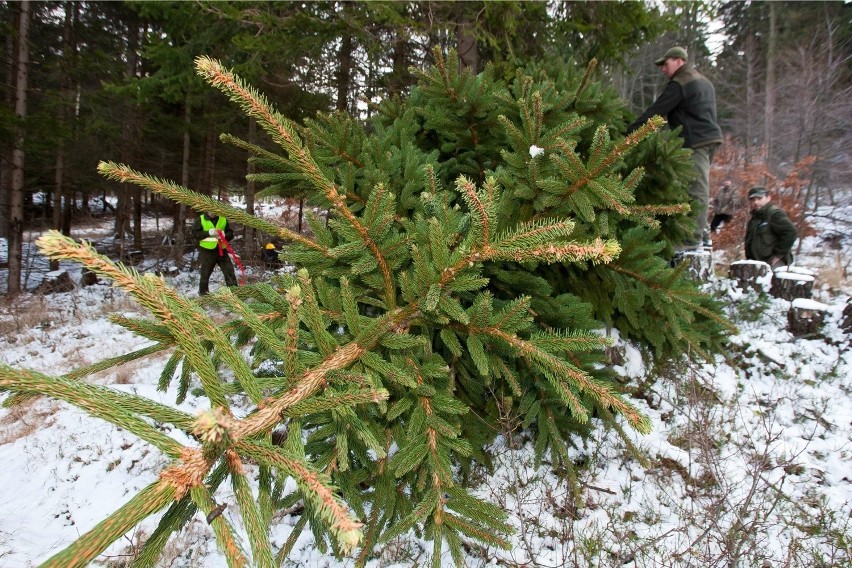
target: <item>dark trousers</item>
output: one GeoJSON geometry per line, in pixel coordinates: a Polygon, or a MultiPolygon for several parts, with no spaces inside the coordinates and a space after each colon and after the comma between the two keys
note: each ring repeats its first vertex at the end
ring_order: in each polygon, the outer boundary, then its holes
{"type": "Polygon", "coordinates": [[[223,274],[227,286],[237,286],[237,281],[233,265],[227,251],[217,248],[213,249],[199,249],[200,272],[199,295],[205,295],[209,293],[209,279],[215,267],[219,266],[223,274]]]}

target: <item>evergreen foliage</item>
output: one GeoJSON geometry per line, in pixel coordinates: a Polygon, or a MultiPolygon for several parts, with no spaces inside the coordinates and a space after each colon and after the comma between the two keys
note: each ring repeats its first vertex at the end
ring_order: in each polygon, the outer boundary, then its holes
{"type": "Polygon", "coordinates": [[[211,409],[196,418],[148,401],[84,384],[81,372],[56,378],[0,366],[0,389],[26,396],[37,392],[68,401],[145,439],[173,460],[158,481],[45,565],[82,567],[145,516],[166,511],[133,565],[152,566],[169,537],[199,511],[205,514],[230,565],[274,566],[285,558],[305,524],[310,526],[319,548],[345,555],[357,550],[357,565],[363,565],[376,547],[410,530],[433,542],[432,564],[439,567],[445,547],[460,566],[464,541],[508,548],[505,512],[472,496],[461,481],[473,463],[488,465],[488,449],[509,416],[518,417],[533,438],[538,458],[572,474],[569,449],[575,436],[602,422],[620,431],[622,422],[643,433],[651,428],[646,417],[621,396],[605,358],[606,328],[612,325],[663,357],[715,349],[728,327],[708,298],[657,254],[666,246],[658,216],[685,213],[683,205],[653,205],[652,197],[667,187],[682,188],[688,179],[688,154],[676,147],[668,156],[676,164],[643,187],[644,166],[630,165],[631,156],[674,144],[654,121],[626,138],[619,136],[624,110],[613,96],[566,64],[552,75],[535,66],[518,71],[512,83],[457,68],[456,57],[435,53],[437,65],[423,73],[410,99],[382,102],[370,128],[343,114],[321,115],[299,126],[281,116],[264,97],[214,60],[198,58],[198,73],[257,121],[284,153],[280,156],[229,136],[225,140],[255,151],[267,194],[302,194],[329,213],[327,222],[313,217],[310,237],[281,228],[176,185],[106,161],[98,169],[110,179],[142,186],[198,210],[227,215],[232,221],[289,240],[284,256],[300,270],[253,286],[223,290],[198,302],[183,298],[160,279],[116,264],[53,232],[39,243],[50,257],[76,260],[128,290],[155,320],[115,319],[155,345],[128,355],[127,361],[167,348],[173,351],[159,384],[164,389],[177,380],[180,398],[198,384],[211,409]],[[268,536],[273,512],[300,503],[304,509],[289,541],[275,552],[268,536]],[[250,543],[243,545],[212,497],[218,485],[230,481],[250,543]],[[165,421],[189,434],[196,444],[183,446],[156,428],[165,421]],[[209,301],[234,315],[226,324],[214,324],[203,308],[209,301]],[[297,483],[296,492],[284,493],[289,478],[297,483]]]}

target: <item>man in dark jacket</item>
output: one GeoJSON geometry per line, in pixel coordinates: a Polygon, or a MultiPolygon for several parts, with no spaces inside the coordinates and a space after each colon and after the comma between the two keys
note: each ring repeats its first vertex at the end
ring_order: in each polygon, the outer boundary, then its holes
{"type": "Polygon", "coordinates": [[[222,272],[227,286],[237,286],[237,281],[233,265],[225,246],[221,239],[220,234],[224,235],[224,239],[228,241],[233,240],[233,233],[226,218],[208,212],[200,215],[195,225],[194,238],[199,244],[200,275],[199,292],[200,297],[209,293],[209,279],[214,269],[218,265],[222,272]]]}
{"type": "Polygon", "coordinates": [[[784,210],[771,204],[771,197],[767,189],[763,187],[754,187],[747,193],[752,212],[746,229],[745,244],[746,259],[767,262],[774,268],[781,265],[791,265],[793,260],[791,249],[798,235],[795,225],[791,222],[784,210]]]}
{"type": "Polygon", "coordinates": [[[669,79],[663,91],[638,119],[628,127],[627,133],[630,134],[656,115],[665,117],[671,129],[682,126],[681,136],[684,140],[684,146],[693,150],[692,161],[698,176],[689,189],[692,204],[692,214],[696,223],[696,231],[679,249],[696,249],[709,239],[707,220],[709,197],[709,172],[714,153],[722,141],[722,132],[716,121],[716,106],[715,91],[712,83],[689,64],[687,51],[681,47],[672,47],[655,63],[669,79]]]}

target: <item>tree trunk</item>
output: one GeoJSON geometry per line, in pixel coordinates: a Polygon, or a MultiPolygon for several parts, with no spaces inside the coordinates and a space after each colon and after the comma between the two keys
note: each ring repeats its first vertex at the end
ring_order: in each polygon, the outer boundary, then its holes
{"type": "Polygon", "coordinates": [[[392,73],[388,82],[388,93],[390,97],[401,95],[407,83],[407,73],[408,45],[405,31],[397,28],[393,45],[392,58],[392,73]]]}
{"type": "MultiPolygon", "coordinates": [[[[0,147],[0,238],[8,238],[9,232],[9,223],[11,183],[11,163],[10,159],[11,149],[8,141],[4,141],[0,147]]],[[[5,58],[3,67],[4,75],[4,84],[13,86],[15,79],[15,39],[12,33],[6,35],[6,52],[10,56],[5,58]]],[[[4,102],[6,108],[13,108],[13,89],[4,89],[5,93],[4,102]]]]}
{"type": "MultiPolygon", "coordinates": [[[[348,108],[348,95],[351,84],[353,61],[352,53],[353,49],[353,42],[351,34],[346,26],[344,25],[340,42],[340,48],[338,52],[338,66],[336,74],[336,83],[337,91],[336,110],[346,112],[348,108]]],[[[352,6],[350,2],[343,2],[343,15],[344,21],[348,20],[352,10],[352,6]]]]}
{"type": "Polygon", "coordinates": [[[477,41],[472,29],[473,27],[466,14],[462,14],[456,24],[456,37],[459,60],[460,67],[467,67],[471,69],[474,74],[478,73],[479,62],[477,41]]]}
{"type": "MultiPolygon", "coordinates": [[[[744,141],[744,158],[745,166],[748,167],[751,162],[751,149],[753,138],[752,122],[753,118],[752,108],[755,100],[754,87],[755,67],[753,54],[753,49],[748,49],[745,58],[746,71],[745,76],[745,113],[744,120],[745,124],[744,128],[745,132],[744,141]]],[[[752,38],[748,38],[746,42],[748,47],[753,47],[753,42],[752,38]]]]}
{"type": "MultiPolygon", "coordinates": [[[[53,203],[52,222],[53,228],[66,234],[70,235],[70,227],[64,227],[63,210],[63,203],[68,200],[66,184],[67,184],[65,168],[66,144],[64,133],[72,130],[69,126],[73,93],[72,67],[74,63],[75,48],[73,33],[77,12],[77,3],[66,1],[63,37],[63,51],[60,65],[61,71],[58,121],[63,132],[58,142],[55,167],[55,186],[53,203]]],[[[58,270],[59,264],[57,260],[50,260],[50,271],[58,270]]]]}
{"type": "MultiPolygon", "coordinates": [[[[129,26],[129,38],[127,62],[127,81],[135,82],[139,63],[138,49],[141,31],[140,26],[134,21],[129,26]]],[[[136,102],[130,104],[129,116],[123,132],[122,151],[124,163],[130,163],[133,158],[135,143],[135,130],[137,126],[136,122],[138,117],[136,102]]],[[[133,206],[133,250],[142,250],[142,201],[143,197],[142,190],[139,186],[134,185],[131,194],[133,206]]]]}
{"type": "Polygon", "coordinates": [[[204,153],[201,192],[205,195],[216,197],[213,192],[213,180],[215,140],[216,137],[213,131],[213,126],[210,126],[205,136],[204,153]]]}
{"type": "MultiPolygon", "coordinates": [[[[246,207],[246,213],[254,216],[255,202],[255,181],[250,177],[256,172],[256,166],[250,159],[247,164],[247,179],[245,195],[246,207]]],[[[244,228],[244,240],[245,254],[248,258],[252,258],[255,253],[256,233],[255,229],[244,228]]],[[[256,144],[256,122],[253,117],[249,117],[248,140],[250,144],[256,144]]],[[[247,157],[252,158],[251,154],[247,157]]]]}
{"type": "Polygon", "coordinates": [[[12,172],[10,202],[10,221],[8,241],[8,259],[9,263],[8,280],[8,295],[21,293],[21,283],[23,248],[23,238],[24,164],[24,143],[26,136],[23,122],[27,114],[28,50],[30,18],[30,0],[22,0],[20,4],[20,13],[18,29],[18,48],[17,53],[15,114],[19,122],[16,127],[12,159],[12,172]]]}
{"type": "MultiPolygon", "coordinates": [[[[139,190],[136,186],[132,189],[119,186],[117,190],[117,202],[114,229],[115,239],[121,241],[121,249],[124,249],[123,243],[129,231],[131,212],[131,205],[134,200],[131,195],[135,197],[139,190]]],[[[132,150],[134,126],[134,115],[135,107],[134,103],[128,103],[124,109],[121,148],[120,153],[122,163],[129,164],[132,160],[132,150]]],[[[129,22],[127,29],[127,47],[125,55],[125,82],[134,81],[137,65],[138,26],[133,22],[129,22]]]]}
{"type": "Polygon", "coordinates": [[[767,55],[764,117],[764,140],[766,160],[766,164],[771,169],[773,130],[775,107],[775,49],[777,35],[776,26],[776,7],[773,2],[768,2],[769,14],[769,30],[767,42],[767,55]]]}
{"type": "MultiPolygon", "coordinates": [[[[174,246],[172,257],[175,262],[179,262],[182,258],[186,239],[185,230],[185,226],[187,214],[187,207],[183,204],[176,202],[174,210],[172,234],[174,246]]],[[[181,184],[184,188],[188,188],[189,184],[191,139],[190,133],[191,125],[191,110],[189,92],[185,96],[184,119],[183,148],[181,168],[181,184]]]]}

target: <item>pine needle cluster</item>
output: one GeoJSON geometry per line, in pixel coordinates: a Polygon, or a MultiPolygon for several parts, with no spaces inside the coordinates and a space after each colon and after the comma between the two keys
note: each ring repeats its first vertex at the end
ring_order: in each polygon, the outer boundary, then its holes
{"type": "MultiPolygon", "coordinates": [[[[328,212],[328,221],[310,217],[311,238],[263,221],[184,188],[111,162],[98,167],[107,178],[144,187],[199,210],[211,210],[239,223],[287,240],[284,258],[299,270],[259,284],[220,291],[210,298],[233,317],[215,325],[200,302],[184,298],[160,279],[110,262],[91,249],[52,232],[38,243],[51,258],[74,259],[131,293],[154,318],[114,320],[152,342],[150,347],[59,377],[0,367],[0,389],[14,393],[8,404],[39,393],[64,400],[136,434],[172,460],[159,479],[45,565],[84,566],[148,515],[162,515],[133,565],[153,567],[168,539],[198,512],[205,515],[230,566],[277,566],[286,558],[304,526],[310,526],[318,546],[365,564],[377,547],[411,530],[433,543],[432,564],[439,567],[444,549],[462,566],[464,542],[509,548],[506,512],[473,496],[462,481],[473,465],[489,466],[488,448],[504,427],[506,414],[516,416],[533,439],[538,458],[571,473],[569,450],[576,436],[601,423],[648,432],[649,420],[621,395],[603,352],[612,343],[602,330],[614,325],[661,356],[714,348],[722,338],[726,325],[706,298],[661,256],[660,216],[685,214],[684,206],[639,203],[645,169],[625,162],[640,146],[667,143],[658,120],[623,138],[623,107],[591,80],[592,68],[581,74],[533,68],[518,71],[511,85],[493,78],[489,70],[475,76],[436,50],[436,62],[407,99],[383,102],[369,126],[342,114],[321,115],[300,126],[286,119],[259,93],[213,59],[198,58],[197,72],[258,122],[282,152],[275,153],[228,135],[222,139],[253,152],[267,195],[301,195],[328,212]],[[159,384],[163,390],[176,382],[179,402],[196,386],[211,406],[197,417],[142,398],[85,383],[85,374],[167,350],[171,351],[159,384]],[[249,542],[245,545],[213,496],[222,483],[230,483],[249,542]],[[298,510],[299,519],[289,541],[276,549],[269,538],[275,513],[298,510]],[[188,446],[163,433],[160,423],[186,432],[188,446]]],[[[687,154],[672,157],[688,164],[687,154]]]]}

